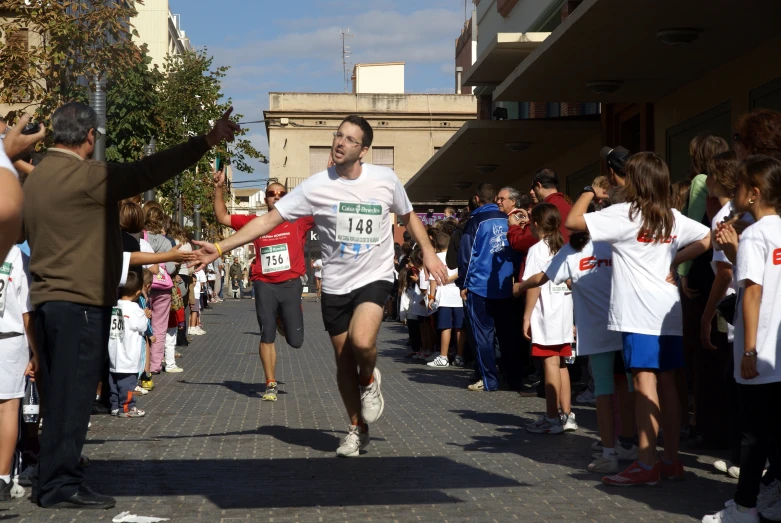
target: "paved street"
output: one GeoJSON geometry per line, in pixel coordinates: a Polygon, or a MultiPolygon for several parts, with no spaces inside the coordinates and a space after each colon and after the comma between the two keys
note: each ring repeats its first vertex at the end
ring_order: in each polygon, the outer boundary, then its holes
{"type": "Polygon", "coordinates": [[[117,508],[103,512],[40,509],[29,503],[29,497],[0,504],[0,521],[108,521],[121,512],[170,518],[175,521],[229,522],[250,521],[284,522],[359,521],[385,522],[430,521],[691,521],[717,509],[733,494],[734,483],[711,472],[712,457],[686,456],[687,481],[655,488],[607,489],[599,485],[599,476],[585,472],[596,425],[593,407],[575,407],[582,430],[566,436],[529,435],[520,428],[543,409],[543,399],[523,398],[512,392],[476,393],[465,390],[471,372],[459,369],[432,369],[405,359],[405,335],[401,325],[386,323],[380,334],[378,364],[382,371],[386,407],[382,419],[371,427],[372,444],[361,458],[337,459],[333,454],[346,429],[346,418],[335,383],[332,350],[322,326],[318,304],[305,302],[306,344],[296,351],[278,342],[278,375],[282,393],[276,403],[260,402],[264,377],[257,353],[258,331],[252,300],[226,302],[203,314],[206,336],[196,337],[179,362],[186,372],[155,377],[156,389],[138,402],[147,412],[146,419],[120,419],[94,415],[85,452],[92,459],[86,475],[91,486],[118,499],[117,508]]]}

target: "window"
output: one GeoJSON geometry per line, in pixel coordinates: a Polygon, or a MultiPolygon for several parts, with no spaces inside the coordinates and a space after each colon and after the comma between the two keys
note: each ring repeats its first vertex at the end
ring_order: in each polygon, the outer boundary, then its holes
{"type": "Polygon", "coordinates": [[[249,203],[250,199],[250,197],[246,196],[237,196],[236,199],[238,203],[249,203]]]}
{"type": "Polygon", "coordinates": [[[20,50],[27,51],[29,48],[29,32],[27,28],[23,28],[15,31],[9,35],[7,43],[8,47],[16,47],[20,50]]]}
{"type": "Polygon", "coordinates": [[[372,152],[372,164],[387,167],[394,170],[394,147],[373,147],[372,152]]]}
{"type": "Polygon", "coordinates": [[[313,175],[319,172],[324,171],[327,167],[329,155],[330,155],[331,147],[310,146],[310,175],[313,175]]]}
{"type": "Polygon", "coordinates": [[[548,102],[546,109],[547,117],[553,118],[561,116],[561,104],[558,102],[548,102]]]}
{"type": "Polygon", "coordinates": [[[730,143],[732,134],[730,117],[731,111],[730,101],[727,101],[703,113],[667,129],[666,134],[666,150],[667,162],[670,168],[671,182],[683,180],[700,173],[690,173],[689,143],[696,136],[703,133],[716,134],[726,139],[730,143]]]}

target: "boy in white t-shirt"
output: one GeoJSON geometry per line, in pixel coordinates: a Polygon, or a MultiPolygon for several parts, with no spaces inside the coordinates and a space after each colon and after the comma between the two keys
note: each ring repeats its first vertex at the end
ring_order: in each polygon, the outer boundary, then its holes
{"type": "Polygon", "coordinates": [[[654,153],[644,152],[633,155],[626,164],[626,203],[615,204],[601,211],[585,214],[594,196],[606,198],[607,194],[601,188],[584,192],[574,205],[566,221],[567,228],[573,231],[589,231],[593,242],[610,242],[613,255],[613,271],[608,329],[622,333],[625,367],[633,373],[639,441],[638,459],[620,474],[603,477],[603,483],[614,486],[657,485],[662,478],[681,479],[685,472],[677,457],[680,431],[680,412],[674,370],[683,367],[681,303],[678,287],[667,282],[670,267],[696,257],[710,248],[710,230],[705,226],[685,217],[672,208],[669,171],[663,159],[654,153]],[[664,455],[659,462],[656,455],[657,422],[660,410],[665,439],[664,455]]]}
{"type": "MultiPolygon", "coordinates": [[[[439,298],[437,320],[437,328],[440,332],[440,354],[426,365],[438,368],[445,368],[449,366],[448,354],[452,333],[456,334],[457,354],[452,365],[459,367],[464,366],[463,357],[465,338],[463,331],[464,311],[463,302],[461,298],[460,291],[455,282],[458,275],[458,269],[448,269],[448,284],[438,287],[436,293],[439,298]]],[[[450,240],[450,234],[439,232],[436,237],[437,255],[444,264],[450,240]]]]}
{"type": "Polygon", "coordinates": [[[216,244],[202,243],[197,255],[202,264],[208,263],[226,251],[234,249],[268,233],[284,221],[310,216],[314,218],[321,244],[323,264],[322,301],[323,320],[335,350],[338,386],[350,420],[348,433],[337,450],[337,456],[354,457],[369,444],[368,424],[378,420],[385,408],[381,389],[381,375],[376,366],[376,340],[383,316],[383,307],[393,286],[394,254],[391,216],[396,216],[423,250],[424,266],[441,285],[448,279],[447,268],[438,258],[427,237],[425,228],[416,214],[400,180],[390,168],[362,163],[373,142],[373,129],[365,119],[351,114],[344,119],[335,133],[330,156],[333,166],[306,179],[277,204],[274,210],[252,221],[237,233],[216,244]]]}
{"type": "Polygon", "coordinates": [[[124,286],[120,288],[120,298],[112,311],[108,349],[110,362],[109,375],[111,414],[119,417],[132,418],[143,417],[145,412],[135,406],[134,392],[138,381],[138,373],[142,366],[142,352],[143,337],[148,325],[147,316],[137,303],[142,292],[143,280],[136,272],[130,271],[124,286]]]}
{"type": "Polygon", "coordinates": [[[194,303],[191,304],[191,312],[189,333],[193,335],[202,335],[207,333],[201,328],[201,309],[203,304],[202,299],[202,295],[205,291],[205,286],[207,282],[206,276],[204,270],[203,269],[196,271],[193,275],[193,287],[194,303]]]}

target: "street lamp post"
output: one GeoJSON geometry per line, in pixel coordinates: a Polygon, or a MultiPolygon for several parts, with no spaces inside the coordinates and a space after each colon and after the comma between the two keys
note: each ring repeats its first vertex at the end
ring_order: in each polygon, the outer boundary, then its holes
{"type": "Polygon", "coordinates": [[[106,79],[95,75],[95,90],[90,92],[89,99],[90,106],[94,109],[97,115],[97,127],[96,131],[97,135],[93,155],[93,159],[100,161],[105,161],[106,143],[106,128],[107,124],[106,109],[106,79]]]}
{"type": "MultiPolygon", "coordinates": [[[[156,142],[154,137],[152,137],[149,142],[144,148],[144,152],[145,156],[150,156],[156,153],[156,142]]],[[[155,201],[155,193],[154,189],[148,189],[144,194],[144,201],[155,201]]]]}
{"type": "Polygon", "coordinates": [[[200,204],[195,204],[194,207],[194,214],[193,218],[194,226],[194,239],[199,242],[202,238],[201,231],[201,219],[200,204]]]}

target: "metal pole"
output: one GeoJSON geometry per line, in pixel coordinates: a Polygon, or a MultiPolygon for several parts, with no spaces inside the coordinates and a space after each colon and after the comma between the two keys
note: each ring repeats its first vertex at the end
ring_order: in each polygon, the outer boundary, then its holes
{"type": "Polygon", "coordinates": [[[201,238],[201,220],[200,205],[196,204],[194,207],[194,215],[193,219],[194,223],[194,239],[200,242],[201,238]]]}
{"type": "MultiPolygon", "coordinates": [[[[153,136],[149,143],[145,146],[144,151],[145,156],[150,156],[156,153],[156,142],[153,136]]],[[[156,197],[155,191],[154,189],[150,189],[144,192],[144,201],[155,201],[156,197]]]]}
{"type": "Polygon", "coordinates": [[[175,199],[175,209],[174,218],[177,223],[181,226],[183,226],[182,203],[182,196],[180,190],[180,180],[178,174],[175,178],[175,191],[174,195],[175,199]]]}
{"type": "Polygon", "coordinates": [[[98,135],[95,144],[93,159],[100,161],[105,161],[106,143],[106,124],[107,120],[106,113],[106,95],[105,91],[106,83],[105,79],[95,76],[95,90],[90,93],[89,101],[91,106],[97,113],[97,130],[98,135]]]}

